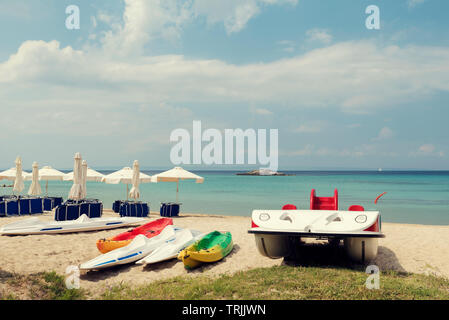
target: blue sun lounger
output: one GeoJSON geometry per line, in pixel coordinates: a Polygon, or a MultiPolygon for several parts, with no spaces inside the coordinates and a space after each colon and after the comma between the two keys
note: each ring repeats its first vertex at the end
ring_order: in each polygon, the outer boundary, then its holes
{"type": "Polygon", "coordinates": [[[78,202],[74,201],[68,201],[65,203],[60,205],[56,208],[54,217],[56,221],[74,220],[78,218],[83,214],[87,215],[90,218],[98,218],[102,216],[103,210],[103,204],[99,201],[95,202],[93,198],[88,201],[83,200],[78,202]]]}
{"type": "Polygon", "coordinates": [[[30,200],[29,198],[30,204],[30,214],[34,214],[43,213],[44,210],[43,205],[43,199],[41,198],[31,198],[30,200]]]}
{"type": "Polygon", "coordinates": [[[8,216],[19,215],[19,209],[18,200],[7,200],[6,203],[6,213],[8,216]]]}
{"type": "Polygon", "coordinates": [[[124,203],[126,203],[126,201],[121,200],[117,200],[113,202],[112,209],[115,213],[119,213],[120,211],[120,206],[124,203]]]}
{"type": "Polygon", "coordinates": [[[19,215],[23,215],[30,214],[30,200],[28,199],[19,199],[18,202],[18,209],[19,215]]]}
{"type": "Polygon", "coordinates": [[[127,217],[125,216],[134,217],[147,217],[149,213],[150,209],[147,203],[122,201],[121,205],[120,203],[119,213],[121,217],[127,217]]]}
{"type": "Polygon", "coordinates": [[[160,211],[160,215],[164,217],[170,217],[179,216],[180,206],[182,204],[178,203],[161,203],[160,211]]]}
{"type": "Polygon", "coordinates": [[[15,197],[7,197],[3,196],[1,200],[2,204],[0,207],[0,216],[11,216],[20,215],[39,214],[43,213],[43,199],[38,197],[37,198],[31,197],[21,197],[23,196],[15,197]]]}
{"type": "Polygon", "coordinates": [[[45,197],[44,199],[43,197],[43,202],[44,210],[47,211],[51,211],[58,206],[62,204],[63,200],[63,198],[61,197],[45,197]]]}
{"type": "Polygon", "coordinates": [[[0,201],[0,217],[5,217],[6,215],[6,202],[4,201],[0,201]]]}

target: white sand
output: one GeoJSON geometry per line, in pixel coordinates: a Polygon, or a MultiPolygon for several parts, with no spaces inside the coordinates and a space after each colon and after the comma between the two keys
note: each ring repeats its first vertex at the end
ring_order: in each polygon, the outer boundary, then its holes
{"type": "MultiPolygon", "coordinates": [[[[254,236],[246,232],[252,223],[250,217],[225,216],[190,214],[184,214],[174,219],[174,224],[183,227],[196,229],[205,232],[216,230],[232,232],[234,247],[234,251],[222,261],[188,272],[179,261],[173,260],[145,267],[133,264],[115,267],[104,270],[90,272],[82,276],[80,285],[93,293],[100,292],[109,286],[121,283],[142,284],[175,276],[216,275],[259,267],[266,267],[283,264],[283,259],[270,259],[260,255],[255,245],[254,236]]],[[[14,273],[27,274],[45,271],[55,271],[63,275],[69,265],[78,265],[91,259],[100,254],[95,245],[97,239],[110,237],[129,229],[129,227],[103,231],[53,235],[5,236],[0,236],[0,252],[1,270],[14,273]]],[[[383,223],[382,225],[386,238],[380,240],[379,254],[374,262],[382,271],[393,270],[431,274],[449,277],[449,251],[447,247],[449,240],[449,226],[432,226],[383,223]]],[[[30,216],[0,218],[0,226],[26,218],[30,216]]],[[[53,220],[53,213],[37,216],[43,219],[53,220]]],[[[106,209],[103,216],[116,216],[118,215],[106,209]]],[[[147,221],[161,217],[157,213],[152,213],[147,221]]]]}

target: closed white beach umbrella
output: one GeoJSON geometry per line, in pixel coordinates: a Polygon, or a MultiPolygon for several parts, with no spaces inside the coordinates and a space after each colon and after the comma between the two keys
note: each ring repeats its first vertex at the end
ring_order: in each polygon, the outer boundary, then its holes
{"type": "Polygon", "coordinates": [[[40,169],[39,170],[39,180],[42,181],[46,181],[46,195],[48,195],[48,181],[63,181],[64,173],[58,170],[53,168],[50,166],[45,166],[40,169]]]}
{"type": "Polygon", "coordinates": [[[78,200],[82,199],[82,184],[81,186],[82,180],[82,170],[81,155],[77,152],[74,157],[74,161],[73,180],[73,184],[69,193],[68,197],[69,199],[78,200]]]}
{"type": "Polygon", "coordinates": [[[198,183],[204,183],[204,178],[186,170],[180,167],[176,167],[169,170],[152,176],[151,182],[157,183],[158,182],[177,182],[176,196],[176,200],[178,203],[179,183],[180,180],[194,180],[198,183]]]}
{"type": "MultiPolygon", "coordinates": [[[[123,183],[127,185],[127,192],[126,190],[127,198],[128,200],[128,185],[133,183],[133,171],[134,170],[129,167],[124,167],[122,169],[105,176],[102,180],[102,182],[104,182],[108,184],[116,184],[123,183]]],[[[140,184],[143,183],[147,183],[151,182],[151,176],[148,175],[143,173],[139,172],[139,176],[138,180],[140,184]]]]}
{"type": "Polygon", "coordinates": [[[139,182],[140,174],[139,167],[139,163],[136,159],[133,164],[133,169],[132,186],[131,190],[129,194],[130,197],[136,200],[140,197],[140,192],[139,188],[140,180],[139,182]]]}
{"type": "Polygon", "coordinates": [[[84,159],[82,162],[82,172],[81,177],[82,177],[81,181],[82,191],[82,197],[84,200],[87,196],[87,188],[86,184],[87,178],[87,163],[84,159]]]}
{"type": "MultiPolygon", "coordinates": [[[[86,181],[90,181],[101,182],[104,177],[104,175],[99,172],[88,167],[87,166],[86,181]]],[[[72,172],[65,174],[64,178],[64,181],[73,181],[73,170],[72,172]]]]}
{"type": "Polygon", "coordinates": [[[28,195],[37,196],[41,194],[42,192],[41,187],[39,181],[39,171],[37,162],[34,162],[32,166],[32,182],[28,191],[28,195]]]}
{"type": "Polygon", "coordinates": [[[24,187],[24,177],[22,171],[22,162],[20,157],[17,157],[15,162],[16,166],[16,176],[13,189],[13,192],[17,192],[19,193],[23,191],[24,187]]]}

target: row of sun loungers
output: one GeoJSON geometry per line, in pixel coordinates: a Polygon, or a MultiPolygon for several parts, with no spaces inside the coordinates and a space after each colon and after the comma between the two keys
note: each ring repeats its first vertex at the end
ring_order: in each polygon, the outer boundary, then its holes
{"type": "MultiPolygon", "coordinates": [[[[101,201],[97,199],[69,200],[63,203],[63,197],[42,197],[4,196],[0,196],[0,216],[26,215],[43,213],[45,211],[50,211],[56,208],[54,217],[56,221],[74,220],[85,214],[91,218],[101,217],[103,212],[103,205],[101,201]]],[[[112,207],[114,212],[119,213],[121,217],[148,217],[150,210],[148,203],[118,200],[114,202],[112,207]]],[[[160,215],[166,217],[179,216],[180,207],[180,203],[161,203],[160,211],[160,215]]]]}
{"type": "MultiPolygon", "coordinates": [[[[129,201],[117,200],[112,204],[113,211],[120,214],[120,216],[144,217],[148,216],[150,209],[147,203],[137,202],[133,201],[129,201]]],[[[180,207],[180,203],[174,203],[171,202],[167,203],[161,203],[160,211],[160,215],[164,217],[171,217],[179,215],[180,207]]]]}
{"type": "Polygon", "coordinates": [[[28,215],[33,214],[40,214],[46,211],[50,211],[62,203],[62,197],[33,197],[11,196],[0,196],[0,216],[28,215]]]}

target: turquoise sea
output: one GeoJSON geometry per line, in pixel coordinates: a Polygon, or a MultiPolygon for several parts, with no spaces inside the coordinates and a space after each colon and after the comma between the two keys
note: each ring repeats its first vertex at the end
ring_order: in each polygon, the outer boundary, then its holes
{"type": "MultiPolygon", "coordinates": [[[[335,188],[339,191],[339,209],[346,209],[353,204],[363,205],[366,210],[381,210],[383,222],[389,222],[440,225],[449,225],[449,171],[283,171],[293,176],[238,176],[235,171],[192,171],[206,179],[202,185],[191,181],[181,181],[179,191],[179,200],[182,204],[180,212],[250,216],[253,209],[280,209],[285,203],[291,203],[302,209],[308,209],[311,189],[316,189],[317,196],[332,196],[335,188]],[[387,192],[375,205],[373,200],[383,192],[387,192]]],[[[159,211],[160,202],[174,202],[176,195],[176,182],[145,183],[140,186],[142,201],[149,202],[151,211],[159,211]]],[[[105,208],[111,208],[114,200],[126,199],[126,184],[112,185],[99,182],[87,182],[88,197],[102,200],[105,208]]],[[[73,182],[65,182],[49,181],[49,195],[63,196],[65,200],[73,182]]],[[[2,194],[11,193],[11,188],[0,190],[2,194]]],[[[150,175],[160,172],[162,171],[141,171],[150,175]]],[[[105,174],[111,173],[111,170],[97,170],[105,174]]],[[[28,189],[30,182],[26,182],[24,193],[28,189]]],[[[45,191],[45,182],[41,182],[42,190],[45,191]]]]}

